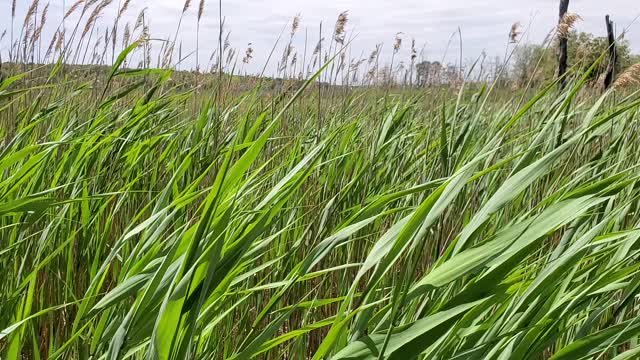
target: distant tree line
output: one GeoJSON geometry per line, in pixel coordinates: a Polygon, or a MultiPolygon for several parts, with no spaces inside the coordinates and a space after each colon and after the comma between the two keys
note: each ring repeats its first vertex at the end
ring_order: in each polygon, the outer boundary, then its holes
{"type": "MultiPolygon", "coordinates": [[[[470,61],[462,69],[457,65],[425,60],[416,63],[412,80],[402,82],[404,86],[408,83],[418,87],[427,87],[452,85],[460,82],[463,75],[470,76],[466,81],[500,81],[502,85],[510,85],[515,88],[527,86],[537,86],[543,84],[556,76],[558,67],[558,63],[554,45],[547,45],[533,44],[518,44],[507,64],[504,59],[499,57],[488,59],[484,57],[477,63],[473,74],[466,73],[471,68],[470,61]]],[[[599,37],[589,33],[572,31],[568,36],[568,67],[574,67],[578,73],[584,73],[602,54],[606,54],[608,50],[608,41],[605,36],[599,37]]],[[[640,55],[632,54],[628,40],[618,39],[616,43],[617,61],[614,71],[616,75],[621,73],[632,65],[640,62],[640,55]]],[[[592,84],[601,83],[609,66],[610,57],[605,56],[590,76],[592,84]]],[[[382,74],[388,77],[388,70],[382,74]]]]}
{"type": "MultiPolygon", "coordinates": [[[[511,81],[517,86],[526,86],[530,81],[532,85],[538,85],[554,77],[557,67],[557,62],[553,49],[538,44],[525,44],[518,47],[515,51],[509,73],[511,81]]],[[[585,73],[597,59],[608,51],[608,41],[606,37],[597,37],[592,34],[583,32],[571,32],[569,36],[568,57],[569,61],[568,66],[575,66],[577,72],[585,73]]],[[[640,61],[640,56],[632,54],[627,40],[620,39],[616,42],[617,62],[614,70],[614,74],[619,74],[632,65],[640,61]]],[[[610,61],[609,57],[605,57],[590,75],[591,81],[603,80],[610,61]]]]}

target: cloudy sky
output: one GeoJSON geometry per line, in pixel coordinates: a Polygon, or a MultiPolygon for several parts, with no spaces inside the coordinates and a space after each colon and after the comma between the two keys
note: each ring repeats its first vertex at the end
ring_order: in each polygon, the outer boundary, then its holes
{"type": "MultiPolygon", "coordinates": [[[[424,57],[440,61],[447,51],[447,61],[457,61],[459,47],[457,35],[446,52],[451,35],[460,27],[463,40],[463,59],[472,59],[480,55],[483,50],[490,56],[503,55],[511,25],[516,22],[522,23],[526,41],[541,42],[557,20],[558,0],[487,0],[481,1],[459,0],[324,0],[320,1],[262,0],[222,0],[222,6],[227,30],[231,31],[230,42],[241,54],[251,42],[255,55],[249,70],[256,72],[265,62],[269,52],[282,29],[289,26],[296,13],[301,15],[301,26],[294,40],[295,49],[302,58],[306,35],[310,53],[318,40],[319,25],[322,21],[328,39],[339,12],[349,10],[348,33],[355,35],[351,57],[367,56],[377,43],[384,43],[383,56],[390,57],[392,44],[396,33],[401,32],[404,39],[402,57],[409,58],[408,49],[411,39],[415,39],[418,48],[424,48],[424,57]]],[[[569,11],[580,14],[584,20],[577,25],[578,30],[605,35],[604,14],[611,14],[618,32],[628,27],[626,35],[634,52],[640,52],[640,11],[637,0],[572,0],[569,11]]],[[[184,0],[133,0],[121,23],[134,22],[140,10],[146,7],[152,36],[159,38],[173,37],[184,4],[184,0]]],[[[211,0],[206,3],[200,36],[201,63],[206,63],[212,50],[217,47],[218,17],[218,3],[211,0]]],[[[196,14],[199,0],[194,0],[183,21],[179,37],[183,42],[183,55],[195,48],[196,14]]],[[[45,30],[45,39],[49,39],[60,22],[65,7],[69,7],[74,0],[50,0],[48,25],[45,30]]],[[[11,24],[10,9],[12,0],[0,0],[0,33],[6,28],[9,32],[0,46],[5,59],[9,43],[11,24]]],[[[31,0],[16,0],[18,14],[14,32],[19,33],[22,20],[31,0]]],[[[112,23],[120,0],[115,0],[99,20],[102,27],[112,23]]],[[[184,63],[186,67],[192,66],[195,60],[194,55],[184,63]]],[[[47,1],[41,0],[41,9],[47,1]]],[[[289,28],[283,37],[288,38],[289,28]]]]}

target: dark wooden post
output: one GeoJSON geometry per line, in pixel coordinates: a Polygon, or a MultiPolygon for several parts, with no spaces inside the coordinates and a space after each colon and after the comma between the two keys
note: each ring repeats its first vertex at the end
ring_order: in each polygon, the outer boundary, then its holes
{"type": "MultiPolygon", "coordinates": [[[[567,34],[563,34],[562,32],[558,32],[559,39],[558,50],[558,77],[562,78],[560,81],[560,87],[564,88],[566,84],[566,80],[563,77],[567,70],[568,52],[568,38],[567,34]]],[[[558,24],[562,23],[566,14],[567,14],[569,5],[569,0],[560,0],[559,15],[559,20],[558,24]]]]}
{"type": "Polygon", "coordinates": [[[609,49],[609,62],[604,82],[605,90],[609,88],[612,84],[614,80],[615,74],[615,70],[617,62],[617,55],[616,46],[613,28],[613,23],[610,19],[610,15],[606,15],[605,19],[606,21],[607,33],[609,49]]]}

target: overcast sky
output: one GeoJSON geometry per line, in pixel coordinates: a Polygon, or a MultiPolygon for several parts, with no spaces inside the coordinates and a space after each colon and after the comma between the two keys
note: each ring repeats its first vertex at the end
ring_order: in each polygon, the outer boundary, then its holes
{"type": "MultiPolygon", "coordinates": [[[[417,48],[425,47],[424,56],[434,60],[441,60],[451,36],[459,26],[462,30],[464,58],[471,59],[480,55],[483,50],[490,56],[504,55],[509,30],[514,22],[522,22],[525,39],[534,42],[541,42],[557,21],[558,0],[486,0],[482,1],[456,0],[320,0],[309,1],[271,0],[249,0],[239,1],[223,0],[222,5],[227,29],[231,31],[230,42],[242,54],[250,42],[255,51],[250,71],[255,71],[265,63],[268,54],[283,26],[289,27],[292,19],[297,14],[301,14],[301,26],[294,41],[295,47],[302,57],[305,36],[307,32],[309,53],[317,42],[319,25],[322,20],[328,38],[339,12],[349,10],[348,32],[356,35],[352,50],[352,56],[368,55],[377,43],[384,42],[383,56],[389,58],[395,33],[403,32],[403,52],[399,57],[409,59],[408,50],[412,37],[416,40],[417,48]]],[[[640,52],[640,21],[634,21],[640,14],[640,7],[637,0],[572,0],[569,11],[580,14],[585,19],[576,26],[578,30],[605,35],[604,14],[610,14],[615,22],[618,33],[630,26],[626,34],[634,52],[640,52]]],[[[132,0],[131,5],[121,24],[127,21],[134,23],[139,11],[147,6],[152,37],[161,38],[174,35],[184,0],[132,0]]],[[[205,14],[201,23],[200,54],[201,63],[206,63],[212,50],[217,46],[218,18],[218,3],[210,0],[205,7],[205,14]]],[[[182,24],[180,37],[183,41],[183,55],[195,48],[196,15],[199,0],[193,0],[191,7],[182,24]]],[[[44,43],[48,43],[63,14],[63,5],[69,6],[75,0],[51,0],[44,43]]],[[[0,46],[5,59],[11,26],[10,14],[11,0],[0,0],[0,33],[6,28],[9,32],[0,46]]],[[[17,0],[17,22],[14,32],[19,33],[24,14],[31,1],[17,0]]],[[[115,0],[99,21],[101,25],[112,24],[120,0],[115,0]]],[[[457,35],[448,52],[447,61],[457,61],[460,52],[457,35]]],[[[188,67],[195,62],[193,57],[184,64],[188,67]]],[[[46,1],[41,0],[41,9],[46,1]]]]}

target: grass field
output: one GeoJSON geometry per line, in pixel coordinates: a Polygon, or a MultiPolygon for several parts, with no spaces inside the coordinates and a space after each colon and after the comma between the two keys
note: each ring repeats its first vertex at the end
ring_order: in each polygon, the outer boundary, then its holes
{"type": "Polygon", "coordinates": [[[128,69],[122,65],[135,44],[125,50],[110,68],[84,69],[62,64],[11,71],[0,84],[0,356],[4,359],[186,359],[546,359],[636,359],[640,357],[638,303],[640,288],[640,137],[640,93],[612,89],[601,95],[587,87],[588,74],[569,73],[569,84],[561,91],[552,79],[540,89],[512,91],[475,82],[456,88],[399,89],[318,87],[316,75],[305,82],[287,82],[276,92],[257,78],[243,89],[235,84],[244,80],[224,75],[201,79],[201,87],[193,88],[191,76],[162,69],[128,69]]]}

